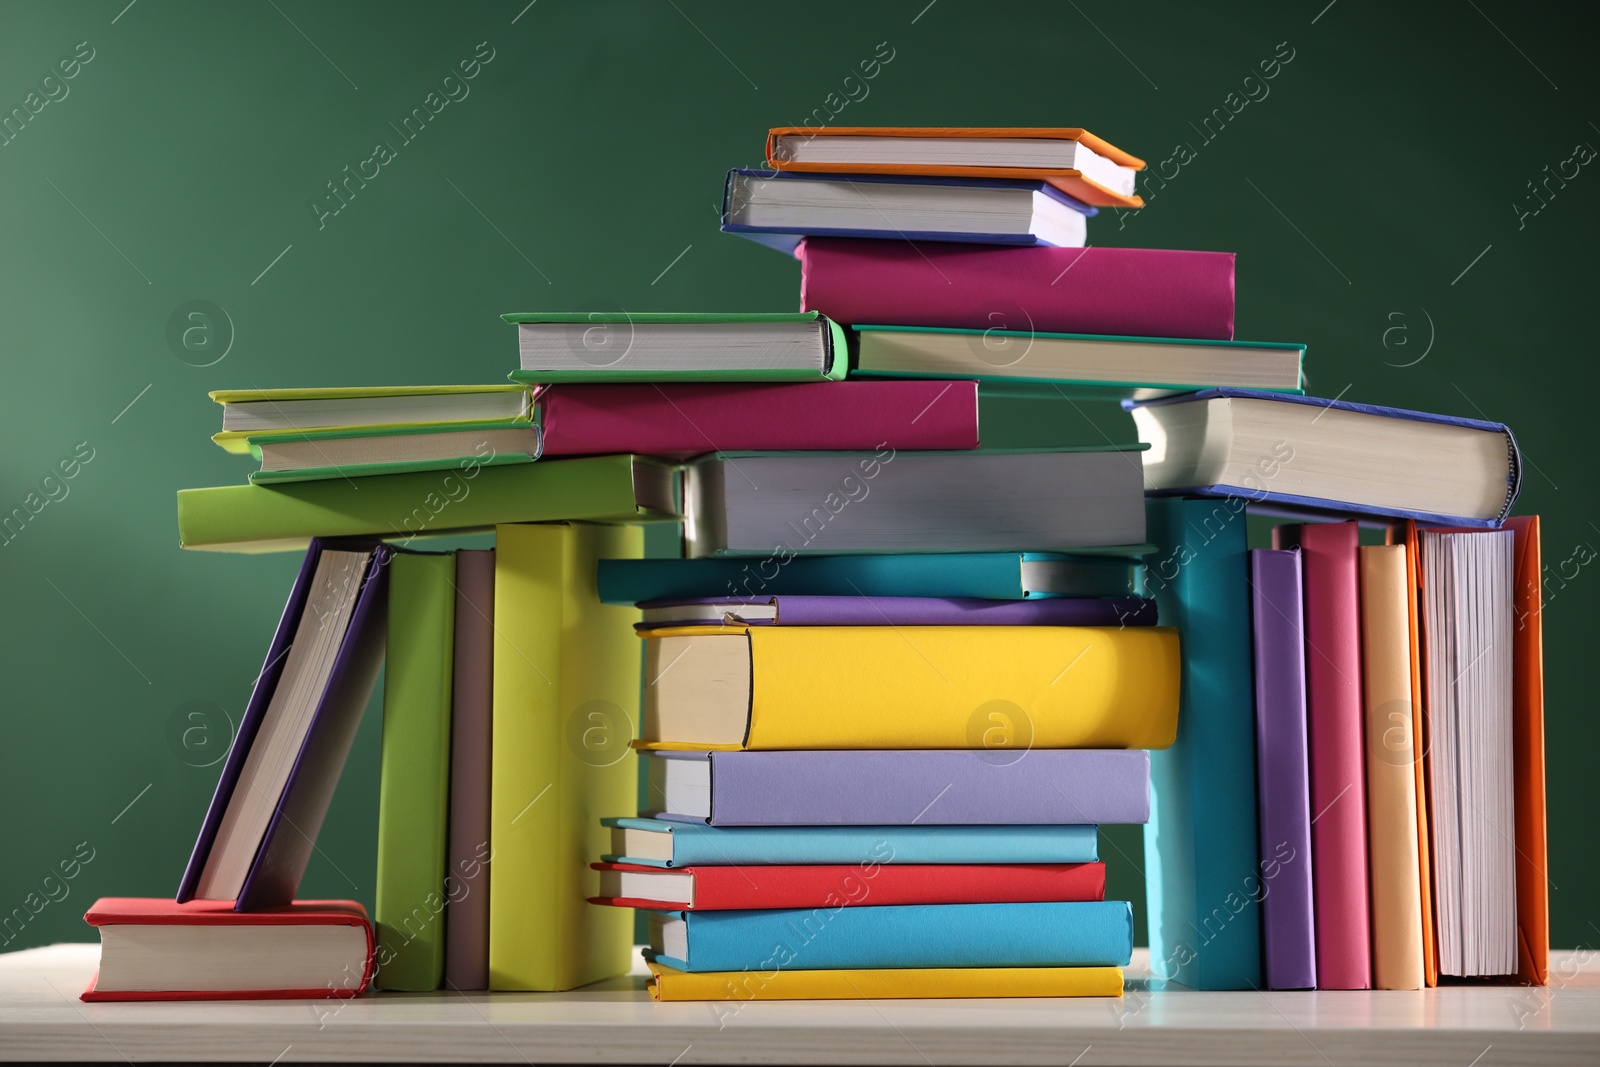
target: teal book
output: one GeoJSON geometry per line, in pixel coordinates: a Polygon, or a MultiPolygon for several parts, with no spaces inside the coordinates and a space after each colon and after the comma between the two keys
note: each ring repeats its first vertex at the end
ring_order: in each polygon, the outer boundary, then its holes
{"type": "Polygon", "coordinates": [[[1254,713],[1246,519],[1242,501],[1162,498],[1147,500],[1148,535],[1160,550],[1146,559],[1145,595],[1155,597],[1161,622],[1178,628],[1181,651],[1180,707],[1176,742],[1169,750],[1151,752],[1151,815],[1144,834],[1152,974],[1201,990],[1261,988],[1261,900],[1271,888],[1258,861],[1254,713]]]}
{"type": "Polygon", "coordinates": [[[1127,966],[1132,948],[1131,906],[1125,901],[1103,901],[871,906],[871,875],[861,875],[862,906],[837,908],[656,912],[650,914],[650,945],[645,958],[688,972],[906,968],[1127,966]]]}
{"type": "Polygon", "coordinates": [[[378,943],[376,986],[386,990],[429,991],[440,988],[445,956],[445,908],[454,653],[455,557],[452,553],[430,554],[396,553],[391,563],[380,773],[375,923],[378,943]]]}
{"type": "Polygon", "coordinates": [[[1082,863],[1098,860],[1098,833],[1094,825],[947,825],[783,827],[714,827],[703,823],[654,818],[608,818],[600,821],[612,830],[612,851],[601,858],[605,861],[662,867],[815,864],[859,864],[864,866],[890,863],[953,864],[1082,863]]]}

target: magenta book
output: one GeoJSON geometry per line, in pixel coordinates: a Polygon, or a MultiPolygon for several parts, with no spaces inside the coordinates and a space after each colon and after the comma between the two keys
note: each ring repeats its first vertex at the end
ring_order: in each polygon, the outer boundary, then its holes
{"type": "Polygon", "coordinates": [[[845,325],[899,325],[1217,340],[1231,340],[1234,335],[1234,253],[1118,248],[994,247],[965,244],[811,237],[795,251],[802,264],[802,310],[818,311],[845,325]]]}

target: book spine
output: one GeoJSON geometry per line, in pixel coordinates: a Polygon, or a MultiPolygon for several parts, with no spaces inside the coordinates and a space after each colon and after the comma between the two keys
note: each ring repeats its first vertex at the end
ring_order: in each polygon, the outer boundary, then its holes
{"type": "Polygon", "coordinates": [[[696,974],[651,964],[653,976],[647,988],[657,1001],[839,1000],[946,999],[1036,997],[1120,997],[1123,992],[1123,975],[1119,968],[962,968],[928,969],[906,968],[801,971],[779,970],[766,975],[747,972],[711,972],[696,974]]]}
{"type": "Polygon", "coordinates": [[[885,864],[870,860],[852,865],[737,867],[702,867],[694,869],[696,911],[857,906],[928,905],[1104,900],[1104,863],[1011,865],[917,865],[885,864]]]}
{"type": "Polygon", "coordinates": [[[763,829],[755,834],[738,830],[697,832],[691,824],[674,834],[674,867],[690,867],[773,864],[858,864],[862,862],[936,864],[1081,863],[1099,860],[1097,827],[1074,825],[1046,826],[804,828],[785,831],[763,829]]]}
{"type": "Polygon", "coordinates": [[[448,846],[445,983],[454,990],[488,989],[489,881],[491,786],[494,554],[493,549],[457,551],[450,788],[450,821],[448,846]]]}

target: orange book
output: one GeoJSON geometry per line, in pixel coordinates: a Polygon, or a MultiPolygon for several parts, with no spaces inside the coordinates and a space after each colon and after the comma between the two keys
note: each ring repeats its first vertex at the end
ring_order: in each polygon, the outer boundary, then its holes
{"type": "Polygon", "coordinates": [[[1042,180],[1081,202],[1098,207],[1142,208],[1145,203],[1135,192],[1122,193],[1076,167],[1048,167],[906,162],[812,159],[800,160],[797,155],[820,155],[801,151],[793,139],[803,138],[806,147],[818,138],[862,137],[960,140],[1073,141],[1114,165],[1142,171],[1146,162],[1079,128],[841,127],[779,127],[770,129],[766,149],[768,165],[775,169],[802,172],[1042,180]]]}

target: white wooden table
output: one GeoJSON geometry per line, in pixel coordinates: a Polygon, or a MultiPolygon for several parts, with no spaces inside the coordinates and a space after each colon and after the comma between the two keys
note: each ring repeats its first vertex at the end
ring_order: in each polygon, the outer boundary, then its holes
{"type": "Polygon", "coordinates": [[[98,945],[62,945],[0,956],[0,1061],[178,1062],[312,1062],[738,1064],[1046,1064],[1059,1067],[1117,1064],[1291,1064],[1324,1067],[1435,1064],[1451,1067],[1600,1063],[1600,958],[1592,952],[1554,954],[1551,987],[1449,987],[1421,992],[1201,993],[1177,988],[1158,990],[1137,977],[1144,958],[1136,955],[1124,999],[907,1001],[729,1004],[653,1003],[637,974],[565,994],[378,994],[351,1001],[85,1004],[76,999],[98,963],[98,945]]]}

